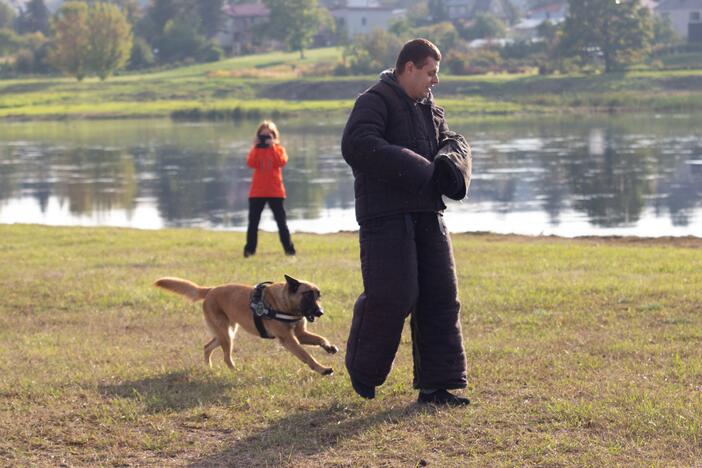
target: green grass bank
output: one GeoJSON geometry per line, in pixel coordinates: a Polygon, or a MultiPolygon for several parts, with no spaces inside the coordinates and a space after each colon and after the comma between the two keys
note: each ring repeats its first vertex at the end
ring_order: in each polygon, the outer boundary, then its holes
{"type": "Polygon", "coordinates": [[[693,466],[702,458],[702,250],[701,239],[569,239],[478,235],[453,235],[459,283],[472,404],[464,409],[423,409],[414,404],[409,333],[405,333],[392,374],[374,401],[364,401],[354,395],[342,362],[353,303],[362,288],[356,234],[294,236],[300,253],[294,260],[283,256],[275,234],[262,234],[260,251],[254,258],[242,259],[243,234],[184,229],[152,231],[0,225],[0,396],[0,461],[11,466],[101,465],[362,466],[483,466],[566,465],[693,466]],[[179,276],[207,285],[282,279],[284,272],[319,284],[327,315],[310,326],[343,349],[337,356],[310,350],[321,362],[334,366],[335,376],[324,378],[312,372],[275,343],[240,333],[235,342],[236,371],[228,371],[216,350],[212,370],[204,366],[202,348],[207,339],[199,306],[150,286],[159,276],[179,276]]]}
{"type": "MultiPolygon", "coordinates": [[[[344,115],[349,112],[356,96],[376,80],[375,76],[349,77],[331,77],[334,66],[342,59],[342,48],[326,48],[307,51],[306,58],[301,60],[298,54],[279,52],[234,58],[218,62],[139,74],[127,74],[110,78],[103,82],[93,78],[79,82],[71,78],[49,77],[0,80],[0,119],[116,118],[173,116],[190,119],[223,119],[285,115],[305,116],[344,115]]],[[[633,111],[682,112],[702,110],[702,70],[678,70],[674,71],[636,71],[603,75],[541,76],[535,75],[455,76],[442,74],[442,81],[436,88],[437,101],[457,118],[552,113],[610,112],[633,111]]]]}

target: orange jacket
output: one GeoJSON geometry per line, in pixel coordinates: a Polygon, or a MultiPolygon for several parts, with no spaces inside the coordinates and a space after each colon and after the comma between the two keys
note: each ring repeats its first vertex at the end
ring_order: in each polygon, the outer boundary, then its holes
{"type": "Polygon", "coordinates": [[[249,198],[286,198],[286,193],[282,176],[282,168],[287,163],[288,157],[283,146],[275,144],[270,147],[264,148],[257,148],[255,145],[250,151],[247,158],[247,165],[254,170],[253,177],[249,194],[249,198]]]}

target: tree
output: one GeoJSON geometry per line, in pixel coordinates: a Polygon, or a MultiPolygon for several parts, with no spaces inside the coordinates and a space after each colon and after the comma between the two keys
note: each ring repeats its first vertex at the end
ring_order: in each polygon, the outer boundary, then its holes
{"type": "Polygon", "coordinates": [[[675,43],[679,39],[674,29],[670,18],[659,15],[655,15],[653,21],[653,38],[652,43],[656,45],[657,48],[665,47],[675,43]]]}
{"type": "Polygon", "coordinates": [[[428,0],[427,8],[428,10],[428,15],[430,24],[436,23],[440,23],[449,20],[448,13],[445,4],[445,0],[428,0]]]}
{"type": "Polygon", "coordinates": [[[21,43],[21,39],[13,30],[6,28],[0,28],[0,57],[10,54],[14,53],[19,47],[21,43]]]}
{"type": "Polygon", "coordinates": [[[95,74],[103,80],[113,72],[123,67],[128,61],[132,43],[131,29],[125,15],[114,4],[100,3],[90,6],[83,2],[72,1],[63,4],[52,23],[54,38],[49,57],[50,63],[60,70],[75,77],[80,81],[90,74],[95,74]]]}
{"type": "Polygon", "coordinates": [[[265,30],[272,38],[282,40],[289,49],[300,52],[300,58],[304,58],[304,50],[310,46],[314,37],[319,31],[322,26],[333,29],[334,23],[326,11],[319,8],[317,0],[264,0],[270,11],[270,18],[265,30]]]}
{"type": "Polygon", "coordinates": [[[135,70],[147,68],[154,65],[155,61],[154,56],[150,46],[146,41],[146,40],[140,37],[134,37],[133,43],[128,66],[129,70],[135,70]]]}
{"type": "Polygon", "coordinates": [[[17,29],[20,34],[40,32],[46,36],[49,32],[49,20],[50,14],[44,0],[30,0],[21,12],[17,22],[18,26],[17,29]]]}
{"type": "Polygon", "coordinates": [[[204,35],[209,39],[210,39],[217,35],[222,25],[224,18],[222,11],[224,0],[200,0],[197,4],[198,14],[200,18],[204,35]]]}
{"type": "Polygon", "coordinates": [[[4,3],[0,2],[0,29],[11,29],[15,20],[16,14],[14,10],[9,6],[4,3]]]}
{"type": "Polygon", "coordinates": [[[157,43],[158,54],[159,60],[166,62],[183,60],[196,57],[200,51],[206,44],[206,39],[199,32],[199,18],[191,16],[189,17],[180,17],[168,21],[165,26],[163,33],[157,43]]]}
{"type": "Polygon", "coordinates": [[[586,60],[594,54],[601,55],[607,72],[640,59],[649,51],[652,34],[652,27],[649,9],[641,7],[640,0],[569,0],[569,13],[564,24],[564,34],[561,45],[566,53],[575,54],[586,60]]]}
{"type": "Polygon", "coordinates": [[[74,75],[79,82],[88,74],[88,61],[87,52],[90,40],[88,26],[88,5],[82,2],[71,1],[63,4],[61,8],[56,14],[52,22],[53,38],[53,46],[47,59],[53,66],[67,74],[74,75]]]}
{"type": "Polygon", "coordinates": [[[344,58],[348,59],[349,65],[348,70],[343,71],[357,74],[377,73],[380,71],[394,66],[397,52],[403,46],[403,40],[394,34],[379,29],[375,29],[368,35],[359,35],[354,38],[352,43],[344,49],[344,58]]]}
{"type": "Polygon", "coordinates": [[[480,13],[482,14],[477,14],[473,25],[462,31],[462,36],[466,39],[471,40],[476,39],[489,38],[504,37],[507,29],[504,23],[493,15],[480,13]]]}
{"type": "Polygon", "coordinates": [[[103,80],[115,71],[124,67],[129,60],[132,43],[131,27],[124,13],[116,5],[105,3],[99,3],[90,8],[87,22],[88,32],[91,38],[90,44],[87,51],[89,70],[103,80]]]}
{"type": "Polygon", "coordinates": [[[156,35],[160,35],[164,30],[167,23],[171,20],[179,16],[186,16],[181,14],[182,12],[182,3],[178,0],[152,0],[147,11],[147,17],[153,25],[156,35]]]}

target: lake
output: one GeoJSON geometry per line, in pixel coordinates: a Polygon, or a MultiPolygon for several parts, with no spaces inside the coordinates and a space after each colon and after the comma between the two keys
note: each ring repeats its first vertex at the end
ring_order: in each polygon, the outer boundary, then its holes
{"type": "MultiPolygon", "coordinates": [[[[629,115],[559,116],[474,120],[448,115],[451,128],[464,134],[472,143],[474,175],[466,201],[448,203],[446,222],[451,232],[479,232],[564,235],[702,236],[702,115],[629,115]]],[[[161,119],[41,122],[3,122],[0,131],[0,223],[36,223],[50,225],[113,226],[153,229],[169,227],[200,227],[210,229],[245,230],[251,173],[245,161],[258,122],[225,122],[187,123],[161,119]]],[[[323,233],[356,229],[352,173],[339,154],[343,119],[318,122],[290,119],[278,121],[290,161],[283,172],[289,197],[286,201],[290,230],[323,233]]],[[[265,230],[276,230],[271,214],[266,210],[260,227],[265,230]]]]}

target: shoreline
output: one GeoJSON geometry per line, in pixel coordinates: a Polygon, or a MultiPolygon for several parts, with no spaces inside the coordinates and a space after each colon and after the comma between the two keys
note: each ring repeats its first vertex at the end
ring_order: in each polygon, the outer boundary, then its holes
{"type": "MultiPolygon", "coordinates": [[[[470,231],[468,232],[449,232],[451,236],[455,238],[463,237],[491,241],[512,241],[529,243],[550,242],[556,242],[601,243],[611,245],[646,245],[667,246],[687,248],[702,248],[702,237],[691,234],[677,236],[671,235],[656,236],[615,235],[609,234],[595,235],[564,236],[552,234],[542,234],[536,235],[512,233],[500,233],[485,231],[470,231]]],[[[24,229],[77,230],[88,230],[103,231],[114,230],[133,231],[141,233],[152,232],[174,232],[193,231],[205,234],[244,234],[246,229],[214,229],[198,227],[180,227],[140,228],[124,226],[53,225],[33,223],[0,223],[0,230],[16,228],[24,229]]],[[[343,230],[335,232],[319,233],[307,231],[290,231],[297,236],[330,238],[339,237],[357,236],[359,230],[343,230]]],[[[259,232],[269,235],[277,235],[277,231],[270,231],[259,228],[259,232]]]]}
{"type": "MultiPolygon", "coordinates": [[[[197,121],[236,120],[265,116],[282,117],[298,117],[328,115],[346,115],[352,107],[356,96],[376,80],[375,76],[264,77],[246,78],[227,75],[227,68],[255,66],[256,60],[266,62],[266,55],[239,60],[224,61],[203,67],[193,66],[158,72],[117,76],[103,82],[88,80],[79,83],[65,78],[46,77],[0,80],[0,121],[82,120],[156,118],[174,118],[197,121]]],[[[492,118],[534,115],[551,115],[653,112],[702,112],[702,70],[636,71],[590,75],[581,74],[544,76],[531,74],[511,75],[444,76],[435,90],[436,101],[448,114],[492,118]]]]}

